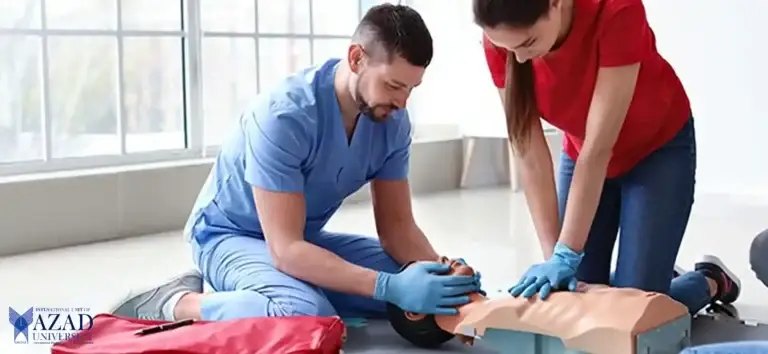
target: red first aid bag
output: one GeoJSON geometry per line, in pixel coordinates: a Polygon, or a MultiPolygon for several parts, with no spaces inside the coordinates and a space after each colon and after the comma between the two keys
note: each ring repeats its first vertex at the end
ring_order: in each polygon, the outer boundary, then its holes
{"type": "Polygon", "coordinates": [[[143,335],[136,335],[137,331],[169,322],[126,318],[105,314],[100,314],[94,317],[92,328],[81,332],[75,336],[55,344],[52,348],[52,354],[233,354],[340,354],[345,335],[345,327],[339,317],[283,317],[253,318],[224,321],[198,321],[189,325],[162,332],[143,335]]]}

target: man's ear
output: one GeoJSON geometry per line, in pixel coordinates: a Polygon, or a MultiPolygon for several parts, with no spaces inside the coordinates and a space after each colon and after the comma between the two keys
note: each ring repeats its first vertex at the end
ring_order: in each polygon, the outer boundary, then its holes
{"type": "Polygon", "coordinates": [[[348,58],[347,58],[350,69],[353,73],[358,74],[362,67],[363,61],[365,56],[361,46],[358,44],[353,44],[349,47],[348,54],[348,58]]]}

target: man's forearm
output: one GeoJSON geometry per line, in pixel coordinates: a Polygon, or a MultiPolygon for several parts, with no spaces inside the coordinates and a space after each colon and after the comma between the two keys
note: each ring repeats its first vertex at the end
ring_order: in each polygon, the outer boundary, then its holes
{"type": "Polygon", "coordinates": [[[417,226],[413,226],[398,234],[388,235],[379,235],[384,249],[394,260],[400,264],[404,264],[413,261],[433,261],[438,260],[439,256],[434,249],[421,229],[417,226]]]}
{"type": "Polygon", "coordinates": [[[343,293],[352,294],[368,297],[372,297],[374,293],[377,275],[377,271],[365,268],[348,262],[331,252],[303,240],[293,242],[285,247],[276,263],[277,267],[287,274],[320,287],[343,293]]]}
{"type": "Polygon", "coordinates": [[[562,230],[560,236],[560,241],[576,252],[582,252],[598,207],[606,177],[607,167],[611,156],[602,154],[599,156],[578,158],[574,170],[562,230]]]}

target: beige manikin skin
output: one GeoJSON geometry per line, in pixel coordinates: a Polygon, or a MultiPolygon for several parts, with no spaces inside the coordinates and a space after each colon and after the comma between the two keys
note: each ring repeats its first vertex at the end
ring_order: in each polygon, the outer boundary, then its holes
{"type": "MultiPolygon", "coordinates": [[[[472,294],[472,302],[459,308],[459,316],[436,316],[436,321],[439,327],[448,332],[457,334],[464,343],[471,344],[473,339],[461,333],[474,333],[479,336],[483,335],[486,329],[493,328],[535,333],[560,338],[568,349],[582,351],[595,354],[635,354],[636,335],[640,334],[686,315],[688,309],[683,305],[662,294],[646,292],[634,289],[618,288],[580,284],[579,292],[553,292],[545,302],[536,297],[529,299],[509,297],[496,299],[488,299],[478,294],[472,294]]],[[[474,274],[470,267],[442,258],[440,262],[450,262],[455,274],[474,274]]]]}

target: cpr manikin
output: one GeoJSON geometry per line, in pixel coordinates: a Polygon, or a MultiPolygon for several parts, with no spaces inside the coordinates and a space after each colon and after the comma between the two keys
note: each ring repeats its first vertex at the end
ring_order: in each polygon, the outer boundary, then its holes
{"type": "MultiPolygon", "coordinates": [[[[472,303],[458,308],[459,314],[455,316],[427,316],[401,312],[399,318],[395,308],[390,307],[390,318],[393,326],[400,335],[417,345],[424,346],[436,346],[450,339],[456,334],[463,343],[472,344],[475,337],[482,337],[487,329],[496,329],[530,333],[559,338],[568,349],[598,354],[635,354],[637,335],[659,327],[688,315],[686,307],[663,294],[645,292],[633,289],[623,289],[581,284],[579,292],[553,292],[545,302],[536,297],[529,299],[511,297],[489,299],[479,294],[472,294],[472,303]],[[429,331],[431,325],[434,331],[429,331]]],[[[450,263],[454,273],[473,275],[472,268],[443,257],[439,262],[450,263]]]]}

